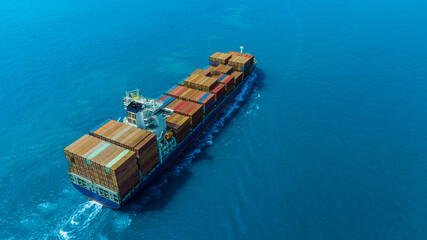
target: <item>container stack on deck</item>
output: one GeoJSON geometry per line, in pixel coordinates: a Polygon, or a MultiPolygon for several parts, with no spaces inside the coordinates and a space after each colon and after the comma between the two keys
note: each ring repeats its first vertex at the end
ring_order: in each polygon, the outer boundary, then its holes
{"type": "Polygon", "coordinates": [[[157,143],[157,139],[155,134],[150,134],[142,141],[135,147],[140,150],[141,154],[138,163],[142,176],[143,176],[150,172],[150,171],[159,161],[159,155],[157,143]]]}
{"type": "Polygon", "coordinates": [[[166,108],[174,111],[171,116],[167,118],[167,125],[173,132],[178,142],[182,141],[188,134],[191,128],[193,128],[203,120],[203,112],[205,116],[212,110],[215,103],[220,103],[224,97],[232,92],[237,85],[240,84],[250,71],[250,67],[255,59],[252,55],[234,52],[226,53],[217,52],[209,57],[209,66],[202,69],[197,69],[188,76],[180,81],[177,86],[170,89],[164,94],[168,95],[162,97],[157,101],[163,101],[167,102],[166,108]]]}
{"type": "Polygon", "coordinates": [[[223,84],[218,84],[217,87],[216,87],[211,91],[209,92],[213,94],[214,94],[215,100],[217,102],[223,101],[222,100],[225,96],[226,92],[225,87],[223,84]]]}
{"type": "Polygon", "coordinates": [[[219,66],[219,64],[221,64],[226,65],[228,62],[230,58],[231,60],[232,55],[228,53],[223,53],[217,52],[215,53],[209,57],[209,64],[213,66],[219,66]]]}
{"type": "Polygon", "coordinates": [[[190,121],[190,125],[192,128],[196,126],[200,123],[203,118],[203,109],[202,105],[195,103],[178,99],[176,99],[165,107],[172,110],[176,113],[182,114],[183,115],[189,117],[190,121]]]}
{"type": "Polygon", "coordinates": [[[250,71],[250,67],[252,64],[254,60],[254,56],[253,55],[240,53],[232,52],[232,58],[229,60],[228,65],[232,66],[235,71],[238,71],[243,72],[243,78],[244,78],[248,75],[250,71]]]}
{"type": "Polygon", "coordinates": [[[136,156],[135,152],[115,145],[94,137],[87,135],[85,135],[64,149],[66,157],[69,162],[71,171],[89,179],[98,184],[102,185],[107,188],[120,192],[121,197],[132,188],[139,181],[139,174],[136,156]]]}
{"type": "Polygon", "coordinates": [[[107,123],[98,129],[93,132],[93,136],[127,149],[135,152],[139,168],[141,170],[141,174],[144,175],[154,166],[159,162],[157,141],[155,134],[145,130],[112,120],[107,123]]]}
{"type": "Polygon", "coordinates": [[[170,96],[164,95],[157,99],[157,102],[163,102],[163,106],[167,106],[169,104],[173,101],[175,100],[175,98],[170,96]]]}
{"type": "MultiPolygon", "coordinates": [[[[209,57],[209,65],[203,69],[197,69],[190,74],[190,75],[179,82],[177,87],[173,87],[166,92],[166,95],[178,99],[190,102],[201,104],[205,113],[205,115],[209,113],[215,103],[219,103],[222,99],[234,89],[236,85],[240,84],[245,76],[245,73],[249,73],[251,65],[254,59],[252,55],[244,54],[235,52],[225,53],[216,52],[209,57]]],[[[178,113],[190,116],[181,111],[178,113]]],[[[191,126],[194,126],[193,121],[191,120],[191,126]]],[[[177,104],[177,101],[173,103],[177,104]]]]}
{"type": "Polygon", "coordinates": [[[187,87],[181,86],[177,86],[177,87],[170,89],[167,93],[167,95],[172,96],[170,97],[178,98],[180,95],[182,93],[188,89],[187,87]]]}
{"type": "Polygon", "coordinates": [[[172,131],[178,143],[182,141],[189,133],[191,129],[190,126],[190,118],[181,114],[177,113],[174,113],[166,119],[166,123],[168,128],[172,129],[172,131]]]}
{"type": "Polygon", "coordinates": [[[227,95],[228,94],[234,89],[235,80],[234,76],[231,75],[221,74],[217,77],[219,82],[219,83],[225,87],[225,91],[227,95]]]}
{"type": "Polygon", "coordinates": [[[218,82],[216,78],[197,74],[193,74],[188,77],[188,78],[184,80],[183,85],[184,86],[198,90],[204,91],[207,92],[212,91],[218,84],[218,82]]]}
{"type": "Polygon", "coordinates": [[[237,85],[241,83],[243,79],[243,72],[240,72],[236,71],[234,72],[230,75],[234,77],[234,79],[235,85],[237,85]]]}
{"type": "Polygon", "coordinates": [[[214,75],[227,74],[231,74],[233,71],[233,67],[226,65],[221,64],[213,69],[213,73],[214,75]]]}
{"type": "Polygon", "coordinates": [[[238,56],[235,54],[231,55],[233,56],[228,62],[230,66],[232,66],[234,71],[238,71],[246,73],[246,70],[249,69],[250,65],[250,59],[242,56],[238,56]]]}
{"type": "Polygon", "coordinates": [[[196,74],[204,76],[212,76],[212,72],[213,68],[211,67],[207,67],[204,69],[197,69],[193,72],[190,75],[190,76],[194,74],[196,74]]]}
{"type": "Polygon", "coordinates": [[[213,94],[181,86],[177,86],[169,92],[166,94],[175,98],[179,99],[196,103],[201,104],[205,113],[212,107],[215,102],[214,96],[213,94]]]}

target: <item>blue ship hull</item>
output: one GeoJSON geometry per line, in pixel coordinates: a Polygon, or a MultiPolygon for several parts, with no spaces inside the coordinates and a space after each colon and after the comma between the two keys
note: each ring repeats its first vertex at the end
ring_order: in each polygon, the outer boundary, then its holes
{"type": "Polygon", "coordinates": [[[217,105],[213,111],[206,116],[202,123],[198,125],[195,129],[191,131],[189,135],[178,145],[176,149],[169,154],[155,169],[151,174],[144,178],[141,178],[140,182],[126,195],[125,195],[120,204],[114,202],[97,194],[86,189],[76,184],[72,183],[76,189],[89,198],[106,206],[113,209],[118,209],[122,205],[128,201],[138,192],[146,186],[157,177],[173,163],[189,146],[220,114],[236,97],[241,91],[243,86],[246,81],[251,75],[256,65],[254,64],[251,71],[239,85],[217,105]]]}

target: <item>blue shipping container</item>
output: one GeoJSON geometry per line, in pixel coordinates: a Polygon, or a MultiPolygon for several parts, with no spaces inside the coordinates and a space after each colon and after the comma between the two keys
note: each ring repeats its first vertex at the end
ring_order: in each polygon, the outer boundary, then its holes
{"type": "Polygon", "coordinates": [[[222,76],[218,79],[218,82],[222,81],[227,75],[226,74],[222,74],[224,75],[222,76]]]}
{"type": "Polygon", "coordinates": [[[207,98],[210,94],[211,93],[206,93],[203,97],[198,100],[198,103],[202,103],[203,100],[207,98]]]}

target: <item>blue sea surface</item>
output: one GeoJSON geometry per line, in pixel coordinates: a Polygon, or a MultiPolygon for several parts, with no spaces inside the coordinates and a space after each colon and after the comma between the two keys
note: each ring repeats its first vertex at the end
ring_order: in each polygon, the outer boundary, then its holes
{"type": "Polygon", "coordinates": [[[0,137],[0,239],[341,239],[427,239],[427,1],[368,0],[242,1],[102,1],[2,0],[0,4],[0,104],[2,133],[0,137]],[[211,54],[217,51],[238,50],[243,45],[245,51],[255,55],[259,63],[255,78],[248,82],[240,96],[175,165],[117,212],[89,200],[74,189],[69,180],[63,149],[102,121],[123,113],[123,91],[139,88],[144,95],[156,97],[197,68],[205,67],[211,54]]]}

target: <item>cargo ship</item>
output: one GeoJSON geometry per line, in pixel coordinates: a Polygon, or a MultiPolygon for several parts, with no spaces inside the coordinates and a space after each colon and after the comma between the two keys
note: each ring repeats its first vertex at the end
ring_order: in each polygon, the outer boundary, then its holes
{"type": "Polygon", "coordinates": [[[172,164],[186,149],[220,114],[235,98],[241,91],[243,86],[256,67],[257,63],[253,55],[243,53],[243,46],[240,52],[215,53],[209,57],[209,65],[202,69],[197,69],[157,98],[150,98],[140,95],[140,90],[127,91],[123,100],[125,112],[122,121],[108,119],[68,146],[64,150],[69,168],[68,173],[72,184],[80,192],[91,199],[113,209],[118,209],[172,164]]]}

